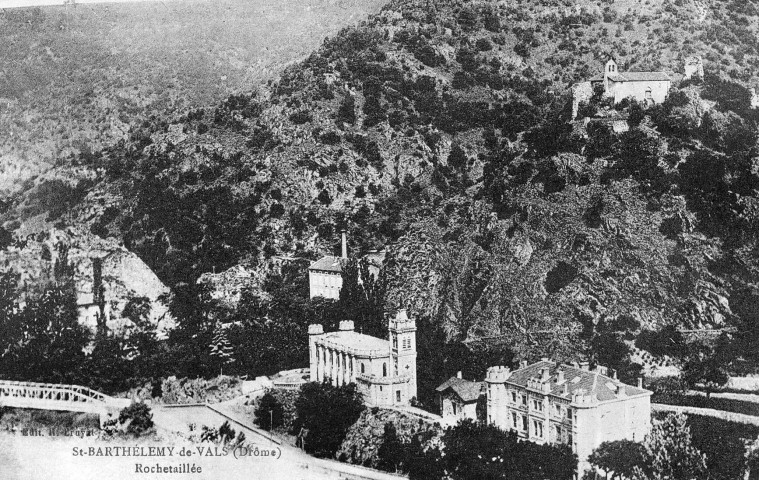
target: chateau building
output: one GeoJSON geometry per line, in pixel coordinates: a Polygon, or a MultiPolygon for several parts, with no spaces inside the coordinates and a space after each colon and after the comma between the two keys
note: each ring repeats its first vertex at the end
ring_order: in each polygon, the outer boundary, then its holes
{"type": "Polygon", "coordinates": [[[652,392],[642,388],[642,382],[636,387],[624,384],[614,378],[609,377],[605,368],[601,366],[591,372],[587,363],[580,365],[560,365],[544,359],[532,365],[522,364],[521,368],[514,371],[502,366],[489,368],[486,375],[487,422],[503,429],[515,431],[521,438],[538,443],[563,444],[570,446],[579,459],[578,471],[580,476],[589,467],[588,457],[602,442],[621,440],[642,441],[649,432],[651,411],[650,398],[652,392]]]}
{"type": "Polygon", "coordinates": [[[338,331],[325,333],[321,324],[309,325],[310,380],[317,382],[328,380],[336,387],[354,382],[370,406],[407,405],[417,394],[416,345],[416,325],[414,320],[409,319],[405,310],[401,310],[392,318],[388,318],[389,340],[378,338],[355,332],[353,321],[341,321],[338,331]]]}

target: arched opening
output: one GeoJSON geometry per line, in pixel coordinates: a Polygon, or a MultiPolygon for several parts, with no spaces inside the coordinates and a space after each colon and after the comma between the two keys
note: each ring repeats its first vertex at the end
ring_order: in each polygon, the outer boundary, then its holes
{"type": "Polygon", "coordinates": [[[361,373],[364,374],[365,372],[365,367],[363,363],[361,363],[360,368],[361,373]]]}
{"type": "Polygon", "coordinates": [[[386,377],[387,375],[387,364],[385,363],[383,363],[383,377],[386,377]]]}

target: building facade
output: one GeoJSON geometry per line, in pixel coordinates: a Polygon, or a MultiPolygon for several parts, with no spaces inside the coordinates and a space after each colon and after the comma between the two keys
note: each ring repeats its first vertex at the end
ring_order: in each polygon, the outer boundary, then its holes
{"type": "Polygon", "coordinates": [[[603,74],[594,77],[589,80],[593,89],[597,84],[604,87],[605,96],[613,98],[615,105],[626,98],[633,98],[638,101],[648,104],[659,104],[665,101],[672,83],[671,79],[665,72],[619,72],[615,61],[611,58],[606,64],[603,74]]]}
{"type": "Polygon", "coordinates": [[[641,442],[649,432],[651,414],[650,391],[624,384],[614,378],[610,378],[603,366],[591,371],[587,365],[560,365],[544,359],[532,365],[525,365],[514,371],[506,367],[492,367],[488,369],[486,378],[487,422],[503,429],[515,431],[520,438],[541,444],[563,444],[569,446],[579,459],[578,472],[580,476],[590,467],[587,460],[589,455],[604,441],[628,440],[641,442]]]}
{"type": "Polygon", "coordinates": [[[339,296],[342,285],[342,269],[348,259],[347,254],[347,240],[346,233],[342,231],[341,257],[329,256],[324,256],[310,265],[308,270],[309,274],[309,282],[310,298],[321,297],[337,300],[339,296]]]}
{"type": "Polygon", "coordinates": [[[388,319],[388,340],[374,337],[355,332],[353,321],[340,321],[339,331],[324,333],[322,325],[309,325],[310,380],[317,382],[330,381],[333,385],[338,386],[355,383],[368,405],[375,406],[398,405],[408,405],[417,394],[416,347],[416,326],[414,320],[409,319],[405,310],[401,310],[393,317],[388,319]]]}
{"type": "Polygon", "coordinates": [[[308,270],[310,298],[321,297],[337,300],[339,296],[342,285],[342,270],[343,266],[347,260],[340,257],[326,256],[311,264],[308,270]]]}

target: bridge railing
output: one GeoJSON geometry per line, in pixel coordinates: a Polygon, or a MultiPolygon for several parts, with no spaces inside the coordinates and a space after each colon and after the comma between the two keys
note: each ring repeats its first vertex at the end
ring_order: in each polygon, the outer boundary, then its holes
{"type": "Polygon", "coordinates": [[[0,398],[5,397],[12,397],[45,400],[51,401],[91,403],[109,403],[110,400],[117,400],[85,386],[30,382],[10,381],[0,380],[0,398]]]}

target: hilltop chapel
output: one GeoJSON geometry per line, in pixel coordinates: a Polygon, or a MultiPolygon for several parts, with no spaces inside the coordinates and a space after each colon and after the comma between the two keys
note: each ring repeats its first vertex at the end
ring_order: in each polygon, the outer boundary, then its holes
{"type": "Polygon", "coordinates": [[[593,77],[588,81],[577,84],[574,89],[573,118],[577,116],[579,102],[589,100],[598,86],[602,87],[605,97],[612,98],[614,105],[629,97],[648,105],[659,104],[665,101],[671,87],[672,79],[663,71],[620,72],[614,59],[608,59],[603,72],[593,77]]]}

